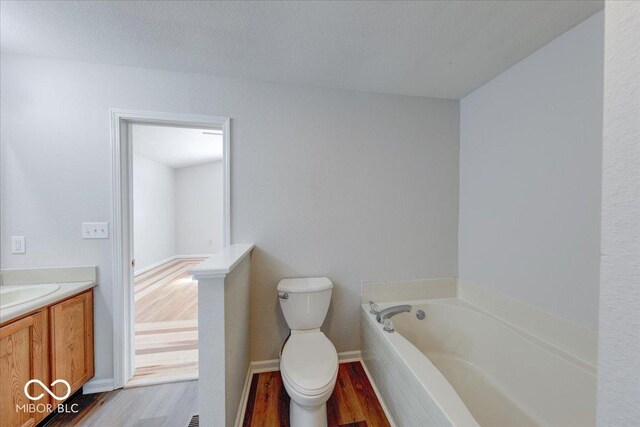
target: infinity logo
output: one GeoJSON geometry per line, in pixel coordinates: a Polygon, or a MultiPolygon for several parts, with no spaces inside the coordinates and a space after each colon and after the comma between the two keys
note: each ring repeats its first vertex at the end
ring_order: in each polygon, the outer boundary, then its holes
{"type": "Polygon", "coordinates": [[[57,383],[62,383],[67,386],[67,391],[65,395],[61,397],[58,396],[50,389],[43,383],[37,379],[32,379],[25,384],[24,388],[24,392],[27,397],[31,400],[36,401],[41,399],[44,395],[44,393],[34,397],[30,393],[28,389],[31,384],[37,384],[41,386],[50,396],[59,401],[64,400],[69,397],[71,393],[71,389],[70,385],[66,380],[62,379],[57,379],[49,385],[53,388],[57,383]]]}

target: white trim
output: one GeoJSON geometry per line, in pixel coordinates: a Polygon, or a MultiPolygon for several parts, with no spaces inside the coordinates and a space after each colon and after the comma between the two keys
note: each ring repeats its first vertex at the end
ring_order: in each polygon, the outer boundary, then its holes
{"type": "MultiPolygon", "coordinates": [[[[279,367],[280,359],[270,359],[272,360],[254,361],[250,363],[250,368],[252,373],[259,373],[266,372],[279,371],[279,367]]],[[[361,354],[361,350],[353,351],[342,352],[338,353],[338,359],[339,363],[345,363],[358,361],[362,361],[361,354]]]]}
{"type": "Polygon", "coordinates": [[[223,249],[231,244],[231,230],[230,226],[231,216],[231,205],[230,194],[231,190],[230,183],[231,154],[230,145],[230,118],[219,118],[222,120],[223,146],[223,197],[224,208],[223,215],[223,249]]]}
{"type": "Polygon", "coordinates": [[[367,366],[361,358],[360,360],[361,364],[365,372],[377,398],[391,426],[391,427],[395,427],[397,426],[395,422],[391,416],[387,406],[372,377],[368,370],[367,366]]]}
{"type": "Polygon", "coordinates": [[[224,202],[223,227],[223,247],[230,245],[230,118],[223,117],[112,109],[110,110],[112,155],[112,209],[113,239],[112,243],[113,263],[112,271],[113,283],[113,388],[122,388],[133,375],[134,365],[134,336],[132,332],[133,304],[133,296],[130,287],[133,272],[130,266],[132,241],[129,220],[132,216],[130,203],[131,187],[131,172],[130,123],[139,123],[188,126],[202,128],[223,128],[223,198],[224,202]]]}
{"type": "Polygon", "coordinates": [[[176,256],[172,256],[170,257],[162,260],[140,269],[136,271],[134,271],[134,276],[136,276],[142,274],[159,267],[176,259],[176,256]]]}
{"type": "Polygon", "coordinates": [[[180,259],[199,258],[208,258],[214,255],[214,254],[209,253],[211,254],[190,254],[176,255],[172,258],[176,259],[180,259]]]}
{"type": "MultiPolygon", "coordinates": [[[[279,371],[279,359],[270,359],[272,360],[257,361],[251,362],[247,372],[247,376],[245,382],[236,418],[235,427],[240,427],[244,421],[247,403],[252,380],[254,374],[258,373],[279,371]]],[[[361,350],[351,351],[338,353],[338,357],[339,363],[359,362],[363,368],[378,400],[391,426],[392,427],[397,426],[390,414],[388,409],[361,356],[361,350]]]]}
{"type": "Polygon", "coordinates": [[[252,374],[257,373],[268,372],[279,371],[279,359],[271,359],[273,360],[268,360],[252,362],[250,363],[250,367],[252,374]]]}
{"type": "Polygon", "coordinates": [[[245,417],[247,401],[253,376],[253,372],[250,364],[247,370],[247,373],[240,400],[235,423],[235,427],[239,427],[242,426],[245,417]]]}
{"type": "Polygon", "coordinates": [[[90,394],[102,392],[108,392],[114,390],[114,382],[112,378],[106,379],[95,379],[95,378],[85,383],[82,389],[83,394],[90,394]]]}
{"type": "Polygon", "coordinates": [[[346,363],[358,361],[362,361],[361,355],[361,351],[359,350],[355,350],[357,351],[351,351],[338,353],[338,357],[339,363],[346,363]]]}

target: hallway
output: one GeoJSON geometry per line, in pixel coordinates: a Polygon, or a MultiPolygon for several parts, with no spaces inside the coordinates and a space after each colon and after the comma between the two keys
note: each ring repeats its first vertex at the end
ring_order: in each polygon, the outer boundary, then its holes
{"type": "Polygon", "coordinates": [[[135,376],[126,386],[147,384],[161,378],[172,381],[198,378],[198,343],[197,339],[198,325],[197,283],[187,273],[188,269],[201,262],[204,258],[186,258],[173,260],[151,270],[135,276],[135,376]]]}

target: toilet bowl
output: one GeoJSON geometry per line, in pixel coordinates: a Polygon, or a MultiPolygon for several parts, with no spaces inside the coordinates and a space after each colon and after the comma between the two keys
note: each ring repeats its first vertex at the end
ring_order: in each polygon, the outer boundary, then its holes
{"type": "Polygon", "coordinates": [[[304,278],[302,279],[283,279],[278,286],[278,294],[283,313],[291,330],[291,334],[282,351],[280,362],[280,370],[284,386],[290,398],[290,427],[327,427],[326,403],[331,395],[336,383],[338,371],[338,359],[336,350],[332,343],[320,330],[330,303],[332,284],[327,278],[304,278]]]}
{"type": "Polygon", "coordinates": [[[292,334],[283,350],[280,366],[280,370],[284,386],[291,399],[290,408],[290,423],[292,427],[299,426],[327,426],[326,403],[331,395],[336,382],[338,370],[338,362],[337,353],[334,346],[323,333],[319,331],[292,334]]]}

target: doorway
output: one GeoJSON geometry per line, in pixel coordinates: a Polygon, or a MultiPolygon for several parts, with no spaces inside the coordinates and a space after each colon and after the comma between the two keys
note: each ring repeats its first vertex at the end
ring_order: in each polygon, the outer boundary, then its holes
{"type": "Polygon", "coordinates": [[[198,379],[198,285],[188,273],[190,269],[229,244],[229,119],[223,118],[117,111],[113,110],[112,117],[114,160],[114,260],[114,358],[114,388],[198,379]]]}
{"type": "Polygon", "coordinates": [[[223,143],[221,130],[132,123],[130,135],[133,152],[132,171],[133,238],[135,362],[134,375],[126,386],[173,381],[198,379],[198,339],[197,335],[198,307],[197,282],[188,274],[188,270],[222,249],[222,231],[223,191],[222,159],[223,143]]]}

